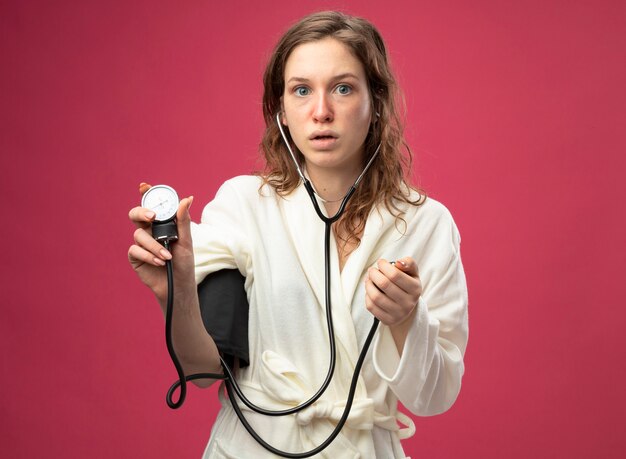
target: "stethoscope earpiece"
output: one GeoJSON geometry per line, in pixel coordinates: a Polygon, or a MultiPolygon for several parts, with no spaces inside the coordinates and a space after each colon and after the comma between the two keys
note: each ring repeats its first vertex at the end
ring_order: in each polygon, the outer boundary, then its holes
{"type": "MultiPolygon", "coordinates": [[[[281,121],[281,117],[282,111],[279,111],[276,115],[276,122],[284,142],[284,143],[288,150],[296,167],[298,173],[304,184],[308,181],[304,175],[303,171],[302,171],[285,133],[281,121]]],[[[380,143],[372,156],[367,163],[364,169],[348,192],[346,194],[343,199],[345,201],[352,189],[356,188],[364,176],[367,171],[370,167],[377,156],[380,150],[382,143],[380,143]]],[[[314,199],[314,205],[317,204],[314,199]]]]}
{"type": "MultiPolygon", "coordinates": [[[[347,203],[356,190],[356,188],[380,150],[380,144],[359,176],[343,198],[338,211],[331,217],[326,217],[321,211],[311,182],[304,176],[282,126],[281,112],[276,113],[276,121],[282,137],[314,206],[316,212],[325,225],[325,238],[324,242],[325,262],[325,305],[330,351],[329,367],[325,380],[316,393],[306,401],[297,406],[282,410],[270,410],[257,406],[247,399],[236,382],[235,377],[225,360],[220,357],[224,375],[208,373],[201,373],[185,376],[172,345],[173,283],[173,269],[171,259],[166,263],[168,283],[168,291],[166,321],[166,341],[180,379],[170,387],[166,398],[169,408],[179,408],[185,400],[187,381],[203,378],[224,379],[226,388],[233,410],[244,427],[257,442],[268,451],[279,456],[290,458],[306,458],[317,454],[326,448],[338,435],[347,421],[354,399],[360,372],[380,321],[375,317],[356,363],[342,415],[325,441],[312,450],[300,453],[292,453],[278,450],[262,439],[247,421],[238,404],[236,398],[253,411],[270,416],[283,416],[295,413],[310,406],[318,400],[327,389],[333,377],[336,360],[336,348],[334,328],[332,317],[330,270],[330,255],[331,225],[343,215],[347,203]],[[172,401],[173,392],[180,386],[180,396],[177,402],[172,401]]],[[[169,247],[169,241],[165,240],[166,248],[169,247]]]]}

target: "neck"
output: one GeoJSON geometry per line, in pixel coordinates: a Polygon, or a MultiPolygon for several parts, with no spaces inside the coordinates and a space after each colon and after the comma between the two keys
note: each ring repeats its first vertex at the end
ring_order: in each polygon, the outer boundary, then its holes
{"type": "Polygon", "coordinates": [[[306,174],[311,182],[319,198],[326,203],[338,203],[342,200],[361,172],[360,170],[330,170],[322,168],[311,167],[307,165],[306,170],[306,174]]]}

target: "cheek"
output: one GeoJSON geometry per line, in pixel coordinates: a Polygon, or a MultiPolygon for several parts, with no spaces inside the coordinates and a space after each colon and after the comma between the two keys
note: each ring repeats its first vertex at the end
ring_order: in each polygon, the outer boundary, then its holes
{"type": "Polygon", "coordinates": [[[303,107],[292,101],[286,101],[282,107],[282,115],[281,119],[285,125],[290,125],[290,128],[295,128],[300,123],[303,116],[303,107]]]}
{"type": "Polygon", "coordinates": [[[369,100],[362,100],[357,104],[355,104],[351,111],[351,117],[356,121],[360,122],[364,122],[368,124],[371,120],[371,105],[369,100]]]}
{"type": "Polygon", "coordinates": [[[356,109],[353,113],[352,118],[360,131],[365,133],[369,132],[369,127],[371,123],[371,109],[369,104],[363,104],[356,109]]]}

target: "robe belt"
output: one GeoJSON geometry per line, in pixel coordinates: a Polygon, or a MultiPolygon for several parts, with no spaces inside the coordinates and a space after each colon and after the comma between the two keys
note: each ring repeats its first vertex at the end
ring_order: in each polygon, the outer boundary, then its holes
{"type": "MultiPolygon", "coordinates": [[[[295,406],[308,398],[314,391],[305,380],[294,364],[285,358],[272,351],[266,351],[262,353],[259,378],[260,385],[244,381],[239,383],[247,397],[254,403],[269,409],[283,409],[295,406]]],[[[400,439],[410,438],[415,432],[415,425],[409,417],[399,411],[394,415],[380,413],[374,410],[374,401],[370,398],[355,398],[345,425],[353,430],[371,430],[375,426],[398,433],[400,439]],[[407,427],[399,428],[398,422],[407,427]]],[[[307,408],[295,414],[297,424],[303,427],[309,426],[314,420],[326,420],[335,425],[341,419],[347,400],[331,401],[322,398],[307,408]]],[[[242,409],[249,409],[240,402],[242,409]]]]}

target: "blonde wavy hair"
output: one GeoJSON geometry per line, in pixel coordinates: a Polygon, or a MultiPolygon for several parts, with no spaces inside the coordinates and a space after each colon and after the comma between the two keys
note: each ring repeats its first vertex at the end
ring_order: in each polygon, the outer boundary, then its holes
{"type": "MultiPolygon", "coordinates": [[[[265,158],[265,168],[262,175],[265,184],[270,184],[281,197],[288,194],[298,186],[301,180],[293,161],[282,139],[275,119],[281,108],[281,98],[284,92],[284,76],[286,63],[291,53],[298,45],[331,37],[345,44],[363,65],[367,79],[374,116],[364,146],[363,167],[381,144],[380,151],[348,205],[343,216],[336,224],[335,233],[348,236],[343,237],[344,244],[354,240],[358,245],[368,215],[376,204],[382,204],[397,218],[402,220],[403,213],[400,204],[420,205],[426,198],[421,191],[418,200],[413,200],[410,193],[409,178],[412,162],[412,153],[404,138],[402,120],[398,112],[398,105],[403,103],[399,89],[390,67],[385,45],[381,36],[374,26],[364,19],[333,11],[315,13],[305,17],[290,28],[282,37],[274,49],[264,73],[263,113],[266,126],[261,143],[261,150],[265,158]]],[[[303,156],[292,141],[291,146],[298,160],[302,164],[303,156]]]]}

